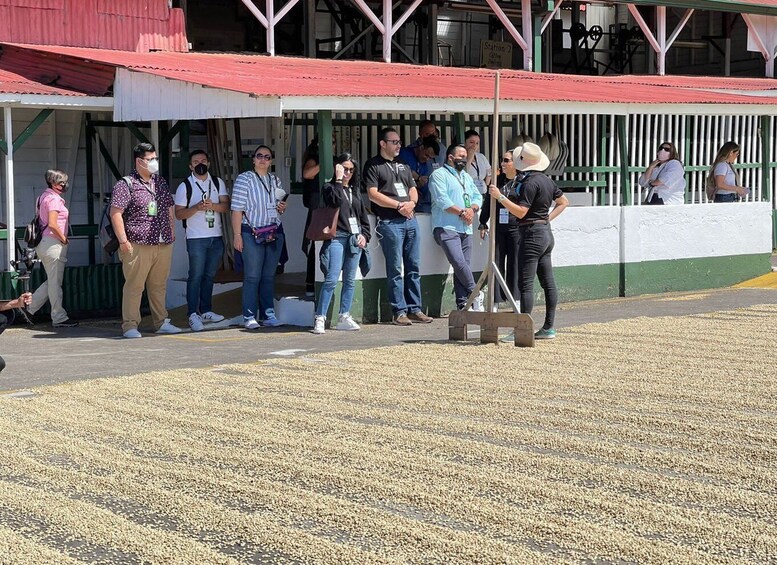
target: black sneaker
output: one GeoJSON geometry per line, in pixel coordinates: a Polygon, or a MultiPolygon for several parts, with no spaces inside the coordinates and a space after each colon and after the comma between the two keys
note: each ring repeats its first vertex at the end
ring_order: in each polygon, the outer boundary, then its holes
{"type": "Polygon", "coordinates": [[[55,328],[67,328],[76,327],[80,324],[79,323],[68,318],[61,322],[51,324],[55,328]]]}

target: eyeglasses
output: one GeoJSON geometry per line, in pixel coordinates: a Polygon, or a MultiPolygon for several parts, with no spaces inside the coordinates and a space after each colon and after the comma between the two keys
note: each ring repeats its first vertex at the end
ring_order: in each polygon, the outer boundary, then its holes
{"type": "Polygon", "coordinates": [[[354,170],[354,167],[343,167],[344,173],[348,174],[352,174],[354,170]]]}
{"type": "Polygon", "coordinates": [[[255,159],[260,160],[272,160],[272,155],[266,154],[255,154],[254,157],[255,159]]]}
{"type": "Polygon", "coordinates": [[[401,140],[399,139],[386,139],[385,142],[388,143],[395,145],[397,145],[401,144],[401,140]]]}

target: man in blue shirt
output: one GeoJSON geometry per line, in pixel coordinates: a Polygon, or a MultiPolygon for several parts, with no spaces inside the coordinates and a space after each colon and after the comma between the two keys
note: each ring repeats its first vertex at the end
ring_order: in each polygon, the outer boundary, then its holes
{"type": "MultiPolygon", "coordinates": [[[[470,263],[473,237],[473,220],[480,208],[483,198],[470,175],[466,172],[467,158],[467,150],[462,144],[448,147],[445,165],[431,174],[429,182],[429,186],[432,199],[432,223],[434,239],[442,248],[454,272],[454,291],[458,310],[464,308],[470,295],[475,288],[475,282],[470,263]]],[[[482,291],[473,304],[473,310],[482,311],[482,291]]]]}
{"type": "Polygon", "coordinates": [[[433,171],[441,166],[435,161],[440,152],[440,147],[437,141],[432,135],[423,139],[420,144],[414,143],[405,147],[400,151],[399,160],[405,163],[410,169],[416,183],[416,187],[419,193],[418,203],[415,210],[416,213],[430,213],[431,209],[431,197],[429,192],[428,183],[429,177],[433,171]]]}

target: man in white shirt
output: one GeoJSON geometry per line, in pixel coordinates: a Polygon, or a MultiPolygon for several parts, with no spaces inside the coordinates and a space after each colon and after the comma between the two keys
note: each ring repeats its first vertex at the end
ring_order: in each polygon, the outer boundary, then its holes
{"type": "Polygon", "coordinates": [[[491,183],[492,172],[490,163],[484,154],[480,153],[480,144],[481,140],[478,132],[474,130],[468,130],[465,134],[465,141],[464,145],[467,150],[467,170],[481,195],[486,193],[488,187],[491,183]]]}
{"type": "Polygon", "coordinates": [[[206,323],[223,321],[224,317],[212,311],[212,294],[215,274],[222,259],[224,249],[221,214],[229,211],[229,199],[224,181],[208,173],[209,161],[207,153],[202,150],[194,150],[189,155],[191,175],[177,187],[175,198],[175,217],[182,221],[185,229],[189,268],[187,283],[187,302],[189,325],[193,331],[201,331],[206,323]]]}

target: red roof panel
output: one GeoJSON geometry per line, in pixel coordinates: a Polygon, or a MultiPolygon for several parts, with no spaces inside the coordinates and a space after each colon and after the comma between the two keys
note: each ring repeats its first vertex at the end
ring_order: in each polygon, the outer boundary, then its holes
{"type": "MultiPolygon", "coordinates": [[[[174,53],[155,52],[145,53],[75,48],[19,45],[18,49],[48,59],[45,64],[53,68],[80,66],[89,61],[221,89],[262,96],[351,97],[399,97],[454,99],[490,99],[493,95],[494,72],[487,70],[351,61],[340,61],[238,54],[174,53]]],[[[743,78],[660,76],[591,76],[544,74],[507,70],[502,72],[501,97],[506,100],[552,102],[661,104],[777,104],[777,80],[743,78]]]]}
{"type": "Polygon", "coordinates": [[[22,76],[12,72],[0,69],[0,94],[27,95],[51,95],[74,96],[86,96],[85,93],[53,86],[46,85],[36,81],[28,79],[22,76]]]}

